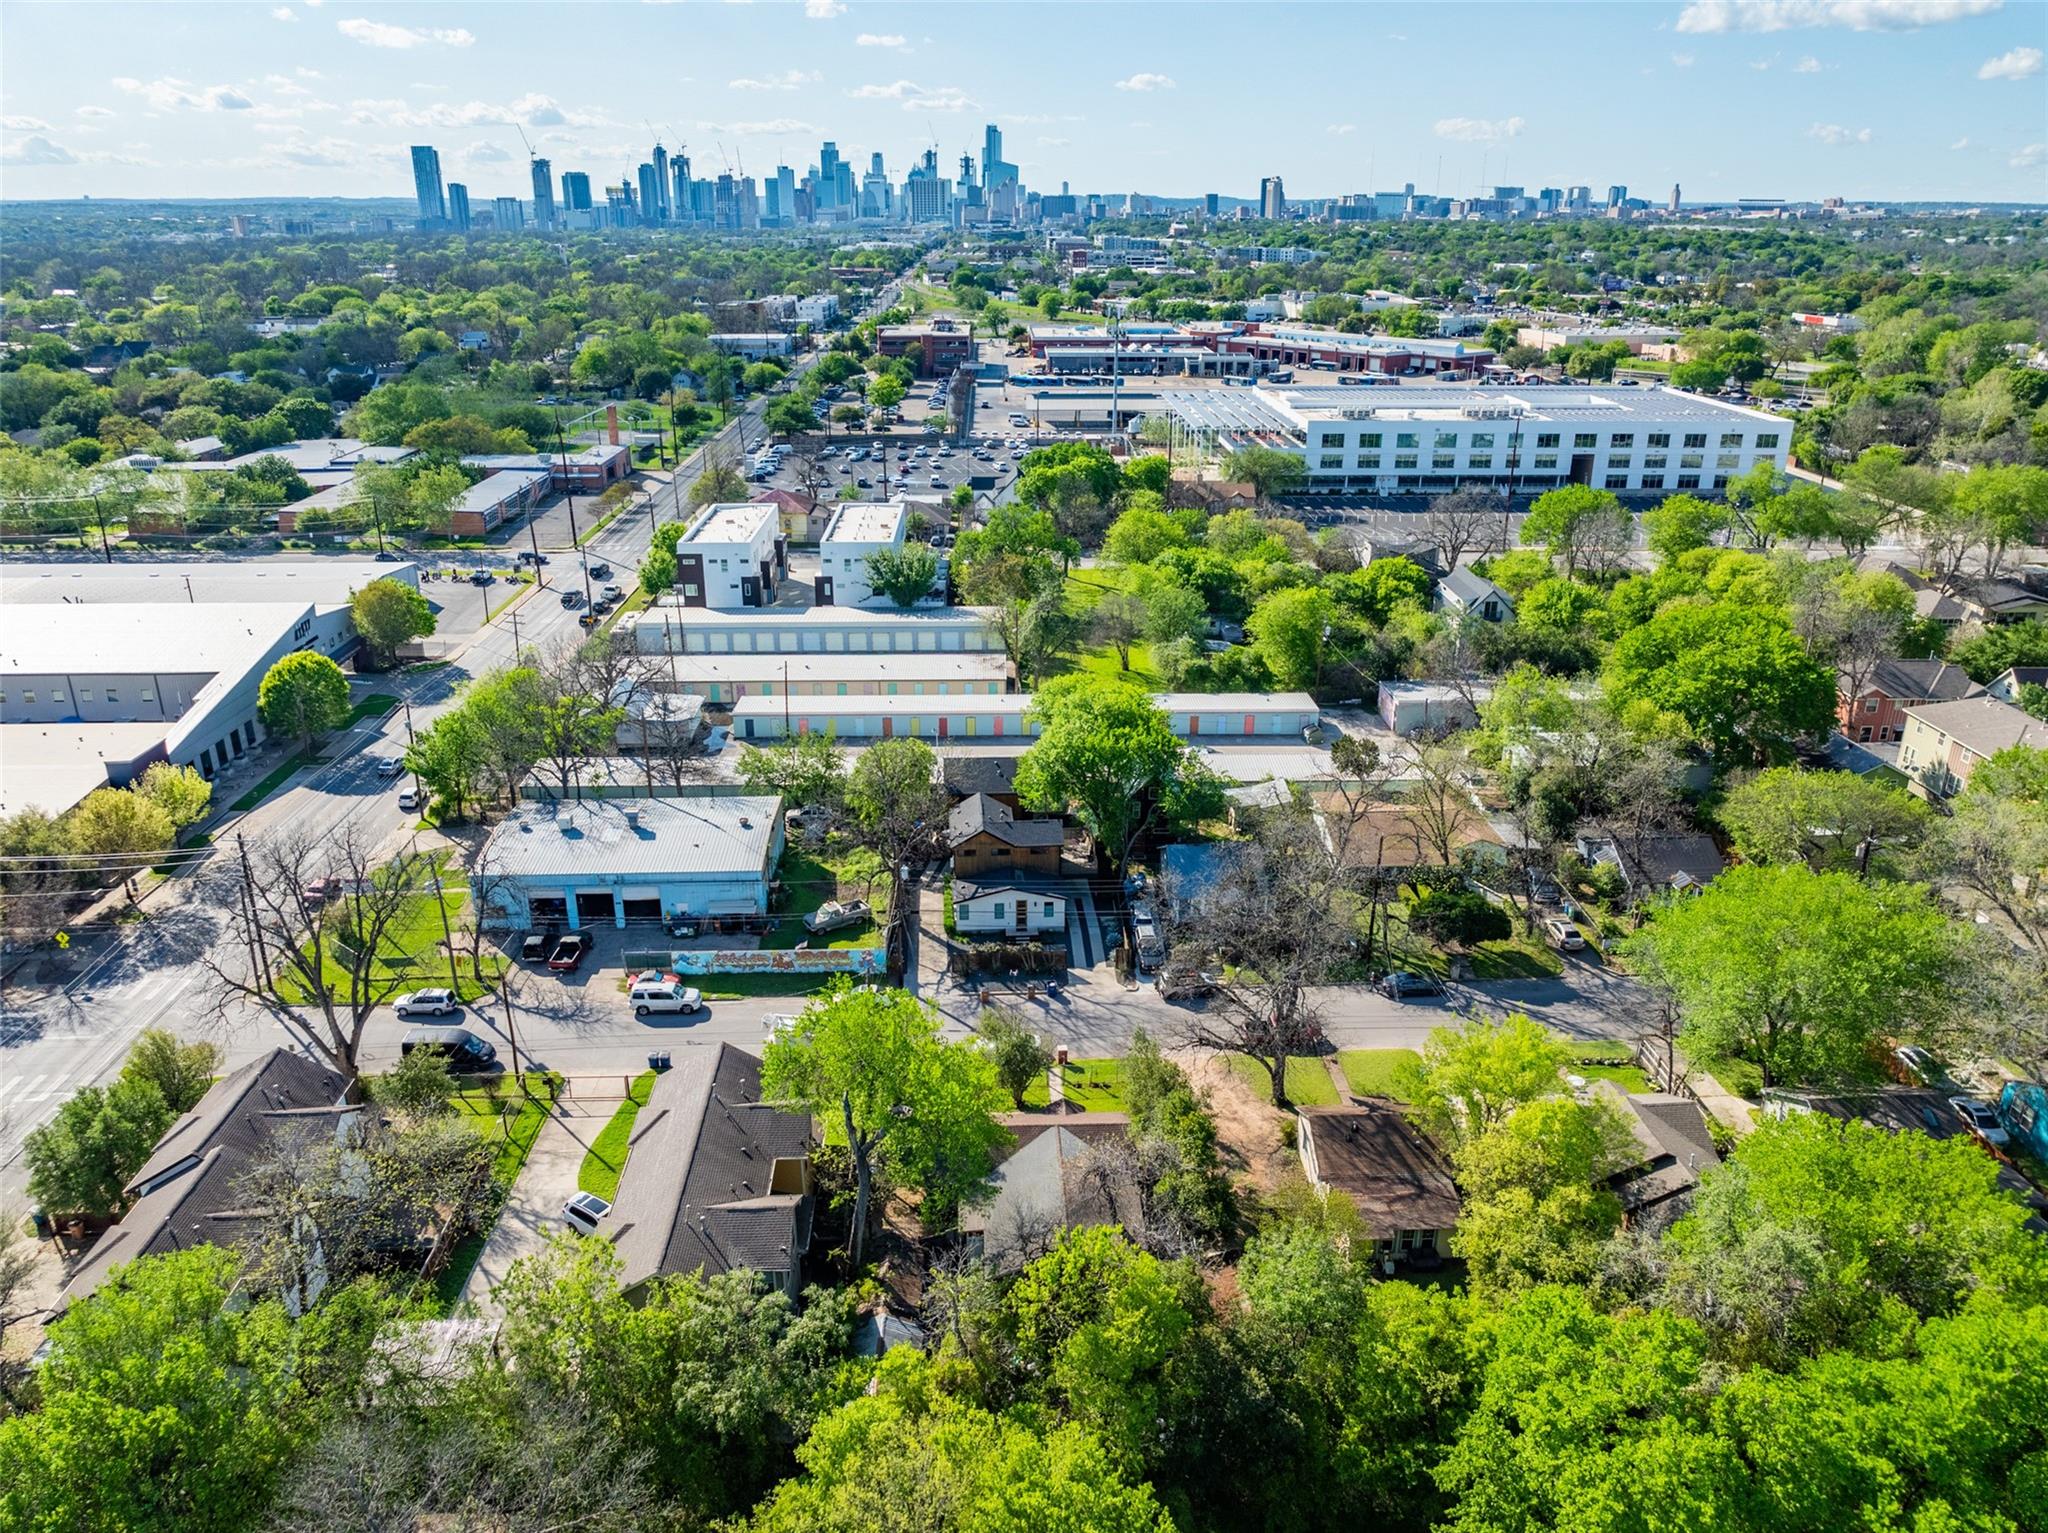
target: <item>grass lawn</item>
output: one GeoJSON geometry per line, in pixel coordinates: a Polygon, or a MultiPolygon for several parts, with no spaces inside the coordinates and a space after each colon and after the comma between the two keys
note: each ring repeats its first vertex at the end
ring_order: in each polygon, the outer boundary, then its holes
{"type": "Polygon", "coordinates": [[[648,1099],[656,1077],[656,1071],[648,1070],[636,1077],[631,1084],[628,1097],[620,1106],[597,1137],[581,1163],[578,1180],[579,1188],[610,1201],[615,1199],[631,1133],[638,1112],[648,1099]]]}
{"type": "Polygon", "coordinates": [[[1571,1067],[1569,1071],[1590,1080],[1609,1080],[1631,1093],[1649,1093],[1656,1089],[1645,1073],[1635,1065],[1579,1065],[1571,1067]]]}
{"type": "Polygon", "coordinates": [[[366,696],[353,705],[348,722],[350,727],[370,718],[380,717],[399,706],[400,699],[396,695],[375,693],[366,696]]]}
{"type": "Polygon", "coordinates": [[[1549,947],[1537,939],[1519,936],[1510,940],[1481,943],[1468,954],[1473,979],[1490,980],[1555,977],[1563,973],[1563,960],[1549,947]]]}
{"type": "MultiPolygon", "coordinates": [[[[1290,1100],[1297,1105],[1320,1106],[1339,1106],[1336,1088],[1321,1057],[1293,1056],[1288,1059],[1285,1074],[1285,1090],[1290,1100]]],[[[1261,1102],[1270,1102],[1271,1083],[1269,1075],[1261,1065],[1240,1053],[1228,1057],[1229,1067],[1261,1102]]]]}
{"type": "Polygon", "coordinates": [[[601,621],[600,628],[607,633],[627,614],[641,611],[651,606],[654,599],[653,594],[637,587],[601,621]]]}
{"type": "Polygon", "coordinates": [[[1113,649],[1093,648],[1082,651],[1072,658],[1071,667],[1079,671],[1120,680],[1151,690],[1159,690],[1161,685],[1152,667],[1150,646],[1140,641],[1131,647],[1129,671],[1124,670],[1117,654],[1113,649]]]}
{"type": "MultiPolygon", "coordinates": [[[[1126,1106],[1123,1095],[1125,1060],[1120,1057],[1069,1060],[1065,1078],[1066,1099],[1084,1111],[1124,1111],[1126,1106]]],[[[1049,1087],[1045,1076],[1039,1076],[1025,1094],[1026,1107],[1041,1108],[1049,1105],[1049,1087]]],[[[1002,1107],[1007,1111],[1010,1105],[1006,1098],[1002,1107]]]]}
{"type": "Polygon", "coordinates": [[[857,867],[846,855],[789,845],[785,849],[778,872],[789,895],[788,907],[779,913],[776,927],[762,938],[764,949],[791,949],[806,941],[813,949],[848,949],[874,946],[880,929],[873,919],[817,936],[807,931],[802,919],[832,899],[871,898],[877,902],[876,914],[885,914],[889,880],[885,877],[876,879],[871,890],[865,877],[856,877],[857,867]]]}
{"type": "Polygon", "coordinates": [[[279,788],[301,768],[315,764],[318,758],[310,754],[289,757],[229,806],[234,812],[247,812],[252,810],[279,788]]]}
{"type": "MultiPolygon", "coordinates": [[[[441,946],[445,939],[442,917],[431,891],[413,897],[388,927],[373,968],[373,983],[432,987],[445,984],[448,972],[447,958],[441,946]]],[[[460,879],[445,880],[439,905],[445,906],[448,930],[460,929],[460,912],[469,895],[460,879]]],[[[456,989],[459,1000],[469,1004],[486,992],[467,963],[458,961],[456,989]]],[[[330,937],[325,966],[325,980],[338,994],[347,995],[350,971],[335,956],[330,937]]],[[[294,974],[279,974],[279,996],[290,1004],[310,1004],[314,998],[304,993],[294,974]]],[[[493,955],[486,959],[486,972],[502,972],[505,960],[493,955]]],[[[345,900],[330,908],[338,912],[345,900]]]]}
{"type": "Polygon", "coordinates": [[[835,976],[830,974],[794,973],[747,973],[743,974],[712,974],[685,977],[696,982],[705,1002],[729,1001],[752,997],[803,996],[822,990],[835,976]]]}
{"type": "Polygon", "coordinates": [[[1634,1050],[1630,1044],[1619,1040],[1593,1040],[1573,1038],[1561,1035],[1554,1035],[1568,1049],[1575,1060],[1626,1064],[1634,1059],[1634,1050]]]}
{"type": "Polygon", "coordinates": [[[1405,1101],[1407,1097],[1395,1086],[1395,1072],[1402,1064],[1419,1061],[1419,1053],[1413,1049],[1393,1048],[1389,1049],[1361,1049],[1341,1051],[1338,1057],[1351,1091],[1358,1095],[1382,1095],[1405,1101]]]}
{"type": "MultiPolygon", "coordinates": [[[[524,1076],[539,1094],[538,1099],[523,1097],[509,1079],[495,1096],[479,1087],[458,1092],[452,1102],[458,1114],[471,1121],[481,1131],[498,1140],[499,1147],[492,1171],[501,1186],[509,1189],[516,1180],[548,1115],[542,1075],[524,1076]]],[[[434,1309],[444,1317],[454,1308],[496,1221],[492,1220],[457,1243],[434,1281],[434,1309]]]]}

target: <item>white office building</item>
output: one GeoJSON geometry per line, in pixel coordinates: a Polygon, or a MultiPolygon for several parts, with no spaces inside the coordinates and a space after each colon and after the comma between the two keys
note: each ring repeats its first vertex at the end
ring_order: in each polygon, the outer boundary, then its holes
{"type": "Polygon", "coordinates": [[[837,295],[825,294],[798,298],[795,305],[794,316],[797,322],[822,327],[837,323],[840,316],[840,304],[837,295]]]}
{"type": "Polygon", "coordinates": [[[687,526],[675,549],[678,570],[676,590],[685,606],[730,609],[772,606],[778,581],[786,568],[786,551],[781,539],[775,506],[768,502],[716,503],[702,508],[687,526]]]}
{"type": "Polygon", "coordinates": [[[1249,445],[1290,452],[1304,459],[1309,491],[1427,495],[1473,483],[1523,495],[1577,482],[1622,493],[1713,492],[1762,461],[1785,468],[1793,426],[1784,418],[1699,395],[1659,387],[1484,387],[1417,384],[1396,387],[1280,386],[1160,394],[1180,452],[1224,455],[1249,445]]]}
{"type": "Polygon", "coordinates": [[[903,501],[893,500],[879,502],[857,501],[844,503],[834,514],[820,543],[820,569],[815,581],[815,600],[819,606],[896,605],[890,598],[872,589],[867,568],[869,557],[882,550],[899,551],[904,544],[909,508],[903,501]]]}

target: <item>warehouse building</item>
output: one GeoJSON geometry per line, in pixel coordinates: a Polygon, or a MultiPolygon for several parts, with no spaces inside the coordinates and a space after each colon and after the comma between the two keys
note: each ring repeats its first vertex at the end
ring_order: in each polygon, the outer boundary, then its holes
{"type": "Polygon", "coordinates": [[[1304,460],[1307,490],[1373,494],[1438,493],[1473,483],[1515,494],[1535,494],[1567,484],[1587,484],[1621,493],[1713,492],[1761,462],[1783,469],[1789,459],[1792,423],[1765,412],[1673,389],[1637,386],[1516,388],[1410,385],[1394,389],[1263,385],[1249,389],[1161,392],[1155,404],[1171,423],[1177,446],[1194,454],[1226,454],[1253,445],[1289,452],[1304,460]]]}
{"type": "MultiPolygon", "coordinates": [[[[979,738],[1028,740],[1038,733],[1027,693],[949,700],[908,696],[801,698],[746,697],[732,704],[733,731],[740,740],[776,739],[788,734],[822,733],[852,739],[906,737],[940,740],[979,738]]],[[[1321,718],[1317,704],[1305,693],[1245,694],[1160,694],[1153,699],[1167,714],[1174,733],[1185,740],[1281,736],[1300,738],[1320,732],[1321,718]]]]}
{"type": "Polygon", "coordinates": [[[1002,695],[1013,688],[1010,664],[1002,653],[932,653],[877,658],[860,654],[730,655],[677,655],[669,663],[669,687],[696,696],[715,707],[727,706],[744,697],[833,697],[1002,695]]]}
{"type": "Polygon", "coordinates": [[[668,597],[653,607],[621,619],[614,632],[647,654],[826,654],[1003,653],[1003,644],[991,623],[993,609],[966,607],[905,611],[867,610],[847,607],[775,608],[760,612],[722,612],[668,597]]]}

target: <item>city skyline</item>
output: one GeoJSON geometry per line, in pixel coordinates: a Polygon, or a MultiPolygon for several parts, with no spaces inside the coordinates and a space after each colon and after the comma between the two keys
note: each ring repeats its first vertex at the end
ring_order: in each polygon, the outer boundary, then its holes
{"type": "Polygon", "coordinates": [[[1003,163],[1029,188],[1258,201],[1263,177],[1281,177],[1290,203],[1402,187],[1461,198],[1495,185],[1628,184],[1657,202],[1675,181],[1697,202],[1766,195],[1791,199],[2037,201],[2048,199],[2041,11],[1991,0],[1721,0],[1615,6],[1198,7],[1181,12],[1200,24],[1163,31],[1157,6],[1092,6],[1086,14],[1090,47],[1021,6],[798,4],[578,7],[578,21],[636,32],[630,57],[677,57],[687,74],[619,80],[560,68],[557,7],[305,5],[11,6],[0,151],[8,198],[127,197],[406,196],[412,145],[432,144],[475,204],[533,195],[521,135],[555,170],[587,172],[595,188],[630,179],[657,140],[710,176],[727,169],[765,181],[781,163],[803,176],[826,139],[855,167],[878,153],[895,183],[930,149],[949,178],[963,154],[984,160],[983,124],[1009,131],[1003,163]],[[1315,39],[1312,66],[1280,54],[1248,64],[1245,37],[1315,39]],[[1436,68],[1447,88],[1382,106],[1374,81],[1423,79],[1436,68]],[[1455,56],[1442,47],[1451,34],[1487,44],[1455,56]]]}

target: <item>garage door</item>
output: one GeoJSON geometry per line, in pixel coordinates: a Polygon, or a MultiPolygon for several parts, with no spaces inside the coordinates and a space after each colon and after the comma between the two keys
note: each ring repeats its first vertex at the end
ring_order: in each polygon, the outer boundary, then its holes
{"type": "Polygon", "coordinates": [[[578,891],[576,895],[576,906],[579,923],[598,921],[611,922],[615,917],[614,897],[610,890],[598,891],[578,891]]]}
{"type": "Polygon", "coordinates": [[[618,891],[627,922],[641,921],[659,922],[662,917],[659,889],[654,886],[627,886],[618,891]]]}

